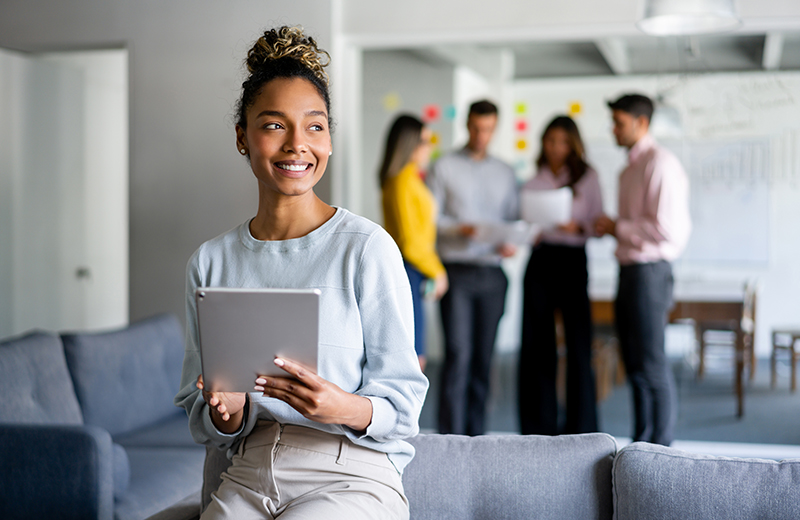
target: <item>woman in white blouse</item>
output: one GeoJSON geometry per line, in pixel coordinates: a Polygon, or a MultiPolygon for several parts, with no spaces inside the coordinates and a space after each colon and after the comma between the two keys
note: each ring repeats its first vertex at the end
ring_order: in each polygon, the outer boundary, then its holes
{"type": "Polygon", "coordinates": [[[576,123],[568,116],[558,116],[550,122],[543,133],[541,151],[537,161],[537,174],[523,186],[523,190],[547,190],[569,187],[573,193],[571,221],[542,233],[533,248],[524,278],[523,320],[518,384],[519,414],[522,433],[555,435],[563,433],[581,433],[597,431],[597,417],[594,376],[591,366],[592,325],[588,292],[588,275],[585,245],[588,238],[594,236],[594,220],[603,213],[601,192],[597,173],[586,163],[583,144],[576,123]],[[567,349],[566,422],[559,428],[556,389],[557,348],[554,316],[557,308],[561,312],[567,349]]]}

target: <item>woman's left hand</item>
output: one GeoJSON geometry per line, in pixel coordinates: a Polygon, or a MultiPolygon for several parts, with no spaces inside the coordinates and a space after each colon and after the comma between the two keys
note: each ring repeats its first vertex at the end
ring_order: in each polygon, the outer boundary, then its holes
{"type": "Polygon", "coordinates": [[[557,229],[565,233],[571,234],[575,235],[583,233],[583,229],[579,222],[571,220],[567,223],[558,225],[557,229]]]}
{"type": "Polygon", "coordinates": [[[292,377],[260,376],[256,379],[255,391],[263,392],[264,396],[278,399],[285,402],[308,419],[321,423],[345,425],[358,432],[363,432],[370,425],[372,418],[372,402],[364,397],[346,392],[334,384],[320,377],[310,370],[295,362],[281,358],[276,358],[274,363],[292,377]]]}

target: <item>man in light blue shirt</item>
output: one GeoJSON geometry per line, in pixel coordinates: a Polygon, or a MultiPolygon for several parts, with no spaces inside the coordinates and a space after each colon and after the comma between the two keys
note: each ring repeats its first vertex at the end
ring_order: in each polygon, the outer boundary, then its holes
{"type": "Polygon", "coordinates": [[[485,432],[485,405],[488,396],[490,365],[498,325],[504,310],[507,279],[500,265],[501,259],[516,254],[516,247],[511,244],[499,244],[481,240],[477,232],[480,225],[514,221],[519,217],[517,182],[512,168],[501,160],[488,155],[487,150],[497,124],[498,112],[495,104],[484,100],[471,104],[467,124],[469,140],[466,146],[445,156],[434,164],[428,182],[438,204],[438,250],[448,274],[450,287],[440,303],[445,343],[445,361],[442,371],[438,423],[439,433],[479,435],[485,432]]]}

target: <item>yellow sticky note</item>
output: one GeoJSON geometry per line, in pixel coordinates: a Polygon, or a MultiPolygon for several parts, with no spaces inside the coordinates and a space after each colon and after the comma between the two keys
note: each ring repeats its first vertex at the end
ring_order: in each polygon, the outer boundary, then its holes
{"type": "Polygon", "coordinates": [[[430,144],[435,145],[437,145],[440,141],[440,137],[438,132],[432,132],[431,138],[430,140],[430,144]]]}
{"type": "Polygon", "coordinates": [[[582,110],[582,104],[579,102],[575,101],[570,103],[568,108],[568,112],[570,116],[575,116],[581,114],[582,110]]]}
{"type": "Polygon", "coordinates": [[[519,114],[525,114],[527,110],[527,105],[523,102],[518,102],[515,107],[516,113],[519,114]]]}
{"type": "Polygon", "coordinates": [[[516,141],[516,146],[518,150],[525,150],[527,147],[527,141],[524,139],[520,139],[516,141]]]}
{"type": "Polygon", "coordinates": [[[395,92],[390,92],[383,97],[382,101],[384,109],[388,112],[392,112],[396,110],[400,107],[401,103],[401,99],[399,95],[395,92]]]}

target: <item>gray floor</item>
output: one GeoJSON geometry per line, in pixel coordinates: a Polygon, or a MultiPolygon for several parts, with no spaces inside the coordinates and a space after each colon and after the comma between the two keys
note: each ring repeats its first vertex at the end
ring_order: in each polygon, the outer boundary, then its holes
{"type": "MultiPolygon", "coordinates": [[[[800,391],[789,393],[788,365],[779,365],[779,380],[775,390],[770,390],[769,359],[759,360],[754,380],[747,384],[743,418],[737,418],[731,365],[730,360],[723,357],[712,362],[704,379],[698,380],[692,367],[683,359],[672,360],[679,394],[679,410],[676,439],[683,441],[702,441],[793,445],[800,446],[800,391]]],[[[511,353],[495,357],[492,381],[492,394],[488,409],[488,429],[494,433],[518,433],[515,390],[516,380],[516,356],[511,353]]],[[[599,404],[600,430],[619,438],[629,437],[632,432],[630,393],[627,384],[615,386],[608,398],[599,404]]],[[[426,372],[432,384],[420,420],[422,431],[435,431],[440,364],[432,362],[426,372]]]]}

